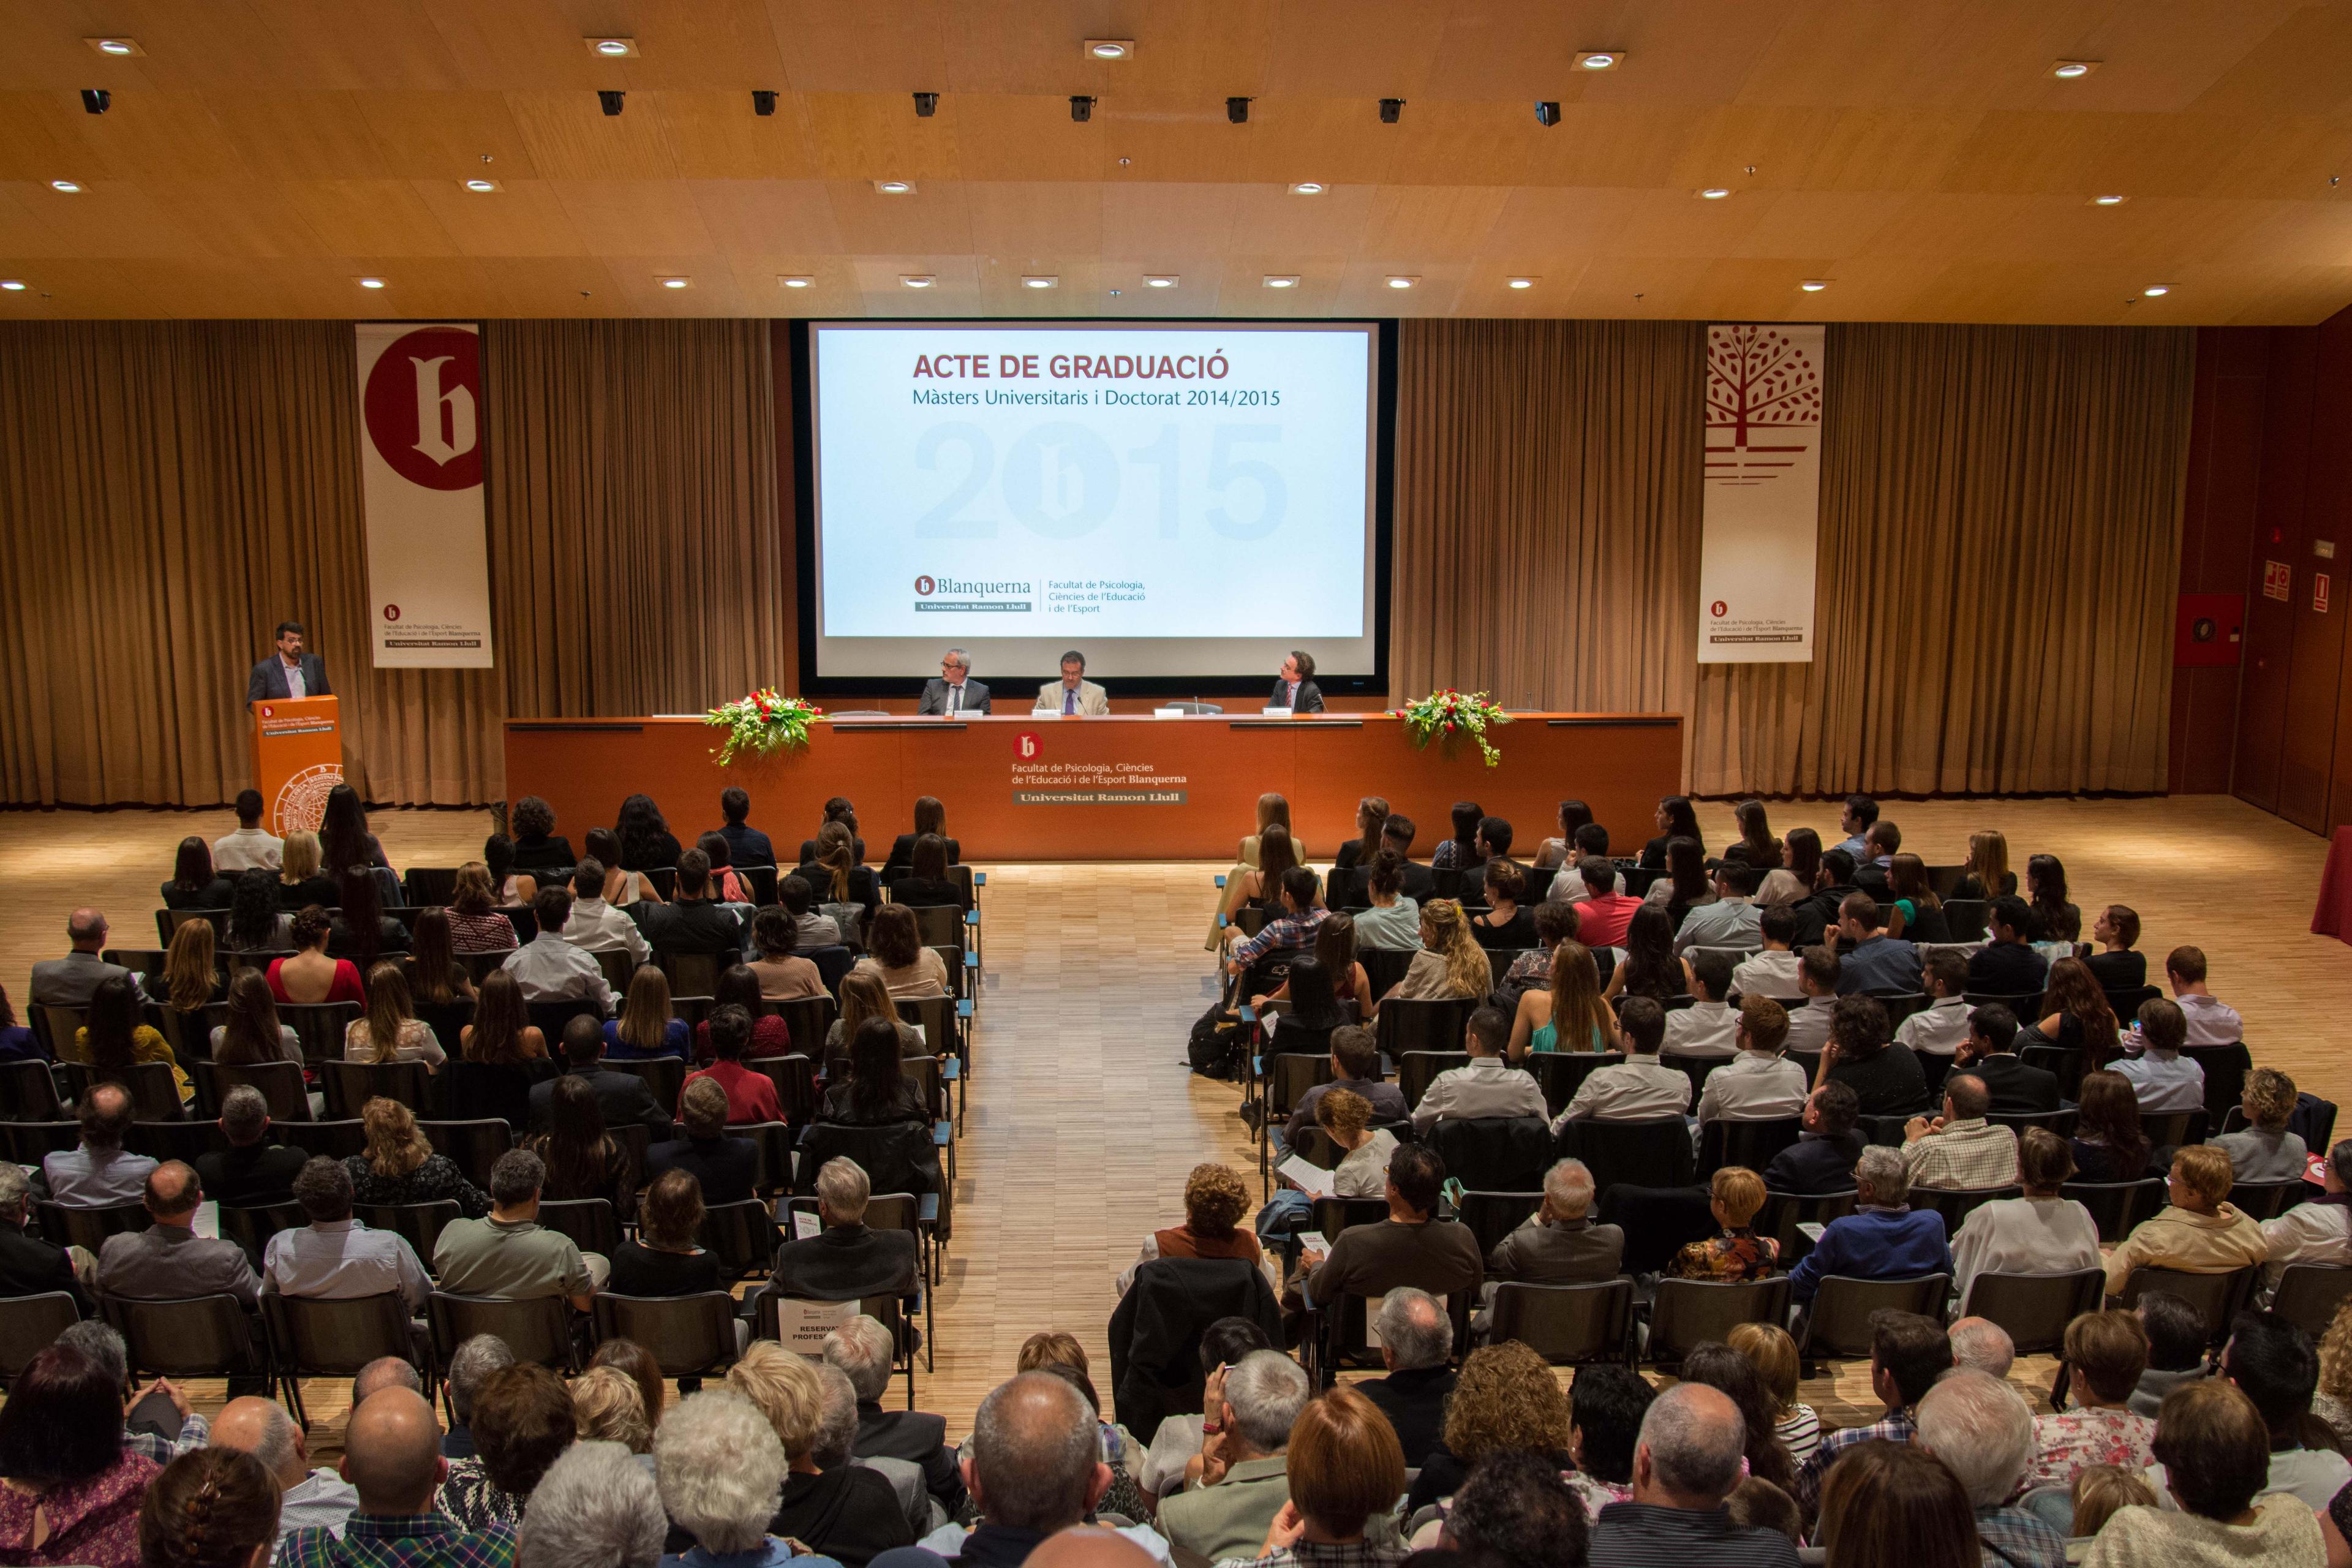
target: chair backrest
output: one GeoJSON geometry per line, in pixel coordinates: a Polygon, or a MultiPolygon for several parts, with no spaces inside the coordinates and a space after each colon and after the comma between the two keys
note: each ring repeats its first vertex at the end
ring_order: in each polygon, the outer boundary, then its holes
{"type": "MultiPolygon", "coordinates": [[[[2205,1107],[2210,1122],[2242,1106],[2244,1080],[2254,1067],[2249,1049],[2242,1041],[2221,1045],[2183,1047],[2180,1058],[2197,1063],[2204,1074],[2205,1107]]],[[[2118,1013],[2118,1018],[2130,1018],[2130,1014],[2118,1013]]]]}
{"type": "Polygon", "coordinates": [[[1826,1225],[1832,1220],[1854,1213],[1859,1190],[1814,1194],[1768,1191],[1766,1204],[1756,1220],[1756,1234],[1772,1236],[1778,1243],[1781,1265],[1791,1268],[1811,1250],[1812,1241],[1796,1227],[1802,1224],[1826,1225]]]}
{"type": "Polygon", "coordinates": [[[2308,1185],[2299,1177],[2278,1182],[2258,1183],[2239,1182],[2233,1184],[2228,1201],[2250,1217],[2258,1221],[2274,1218],[2294,1200],[2304,1196],[2308,1185]]]}
{"type": "Polygon", "coordinates": [[[48,1063],[41,1060],[20,1060],[0,1064],[0,1118],[11,1121],[45,1121],[63,1120],[61,1100],[48,1063]]]}
{"type": "Polygon", "coordinates": [[[591,954],[596,961],[607,984],[617,996],[625,995],[637,965],[633,955],[622,949],[593,950],[591,954]]]}
{"type": "Polygon", "coordinates": [[[280,1061],[237,1066],[209,1062],[192,1063],[189,1068],[197,1089],[199,1105],[210,1118],[219,1116],[221,1102],[231,1089],[248,1084],[265,1096],[272,1121],[307,1122],[312,1120],[301,1063],[280,1061]]]}
{"type": "Polygon", "coordinates": [[[782,999],[762,999],[761,1012],[783,1018],[790,1031],[792,1051],[814,1058],[822,1053],[824,1042],[838,1011],[831,995],[782,999]]]}
{"type": "Polygon", "coordinates": [[[447,1156],[477,1186],[488,1191],[491,1170],[498,1159],[512,1147],[512,1125],[506,1120],[480,1119],[462,1121],[419,1121],[418,1125],[436,1152],[447,1156]]]}
{"type": "Polygon", "coordinates": [[[916,921],[919,941],[925,946],[951,949],[960,955],[962,950],[962,934],[963,912],[960,907],[952,905],[909,906],[916,921]]]}
{"type": "Polygon", "coordinates": [[[582,1252],[593,1252],[609,1258],[621,1241],[620,1221],[609,1199],[541,1200],[537,1222],[546,1228],[567,1236],[582,1252]]]}
{"type": "Polygon", "coordinates": [[[1265,1115],[1268,1122],[1291,1116],[1300,1099],[1313,1087],[1330,1081],[1333,1076],[1328,1054],[1285,1052],[1274,1056],[1267,1079],[1265,1115]]]}
{"type": "Polygon", "coordinates": [[[106,1238],[118,1234],[142,1232],[151,1226],[152,1220],[142,1203],[93,1207],[69,1206],[48,1200],[38,1200],[34,1206],[40,1232],[55,1246],[80,1246],[95,1256],[102,1249],[106,1238]]]}
{"type": "Polygon", "coordinates": [[[435,1360],[445,1369],[458,1345],[478,1333],[492,1333],[504,1340],[518,1363],[536,1363],[565,1373],[574,1369],[577,1361],[567,1318],[568,1305],[562,1297],[551,1295],[525,1300],[507,1300],[454,1295],[436,1290],[427,1300],[427,1315],[435,1360]]]}
{"type": "Polygon", "coordinates": [[[256,1271],[260,1269],[268,1239],[278,1231],[304,1226],[310,1222],[307,1215],[299,1204],[288,1203],[255,1207],[237,1207],[221,1204],[217,1208],[219,1237],[240,1245],[256,1271]]]}
{"type": "Polygon", "coordinates": [[[2342,1302],[2352,1294],[2352,1268],[2293,1263],[2284,1269],[2270,1309],[2305,1330],[2315,1342],[2325,1335],[2342,1302]]]}
{"type": "Polygon", "coordinates": [[[2019,1049],[2018,1056],[2024,1066],[2052,1072],[2056,1077],[2058,1091],[2062,1098],[2072,1100],[2079,1095],[2081,1081],[2086,1070],[2085,1052],[2076,1047],[2029,1044],[2019,1049]]]}
{"type": "Polygon", "coordinates": [[[736,1354],[734,1298],[724,1291],[670,1298],[646,1299],[599,1292],[593,1302],[597,1339],[626,1338],[645,1346],[653,1354],[664,1377],[698,1376],[732,1363],[736,1354]]]}
{"type": "Polygon", "coordinates": [[[441,1229],[460,1216],[460,1207],[455,1200],[441,1200],[428,1203],[405,1205],[354,1205],[354,1217],[371,1228],[394,1233],[406,1239],[419,1258],[430,1268],[441,1229]]]}
{"type": "Polygon", "coordinates": [[[2019,1354],[2048,1353],[2062,1350],[2066,1326],[2078,1315],[2097,1310],[2104,1293],[2105,1270],[2096,1267],[2059,1276],[1983,1272],[1971,1279],[1961,1310],[1964,1314],[1986,1318],[2008,1331],[2019,1354]]]}
{"type": "Polygon", "coordinates": [[[331,1059],[319,1064],[330,1114],[341,1119],[358,1119],[370,1098],[389,1098],[412,1108],[416,1114],[431,1117],[440,1110],[438,1081],[423,1061],[374,1063],[331,1059]]]}
{"type": "Polygon", "coordinates": [[[1465,1051],[1452,1048],[1435,1049],[1407,1049],[1395,1055],[1396,1081],[1409,1109],[1416,1108],[1431,1084],[1440,1073],[1466,1066],[1471,1058],[1465,1051]]]}
{"type": "Polygon", "coordinates": [[[1352,1226],[1380,1223],[1388,1216],[1388,1205],[1383,1198],[1318,1197],[1311,1205],[1311,1227],[1318,1231],[1328,1240],[1336,1241],[1343,1230],[1352,1226]]]}
{"type": "Polygon", "coordinates": [[[786,1122],[765,1122],[730,1127],[729,1135],[746,1137],[753,1142],[757,1157],[754,1179],[754,1191],[771,1195],[789,1189],[792,1184],[792,1128],[786,1122]]]}
{"type": "Polygon", "coordinates": [[[1390,999],[1379,1007],[1377,1032],[1380,1047],[1393,1059],[1401,1060],[1406,1053],[1419,1051],[1452,1053],[1459,1052],[1469,1017],[1483,999],[1465,998],[1452,1001],[1390,999]]]}
{"type": "Polygon", "coordinates": [[[0,1298],[0,1385],[16,1378],[33,1356],[52,1343],[63,1331],[80,1320],[73,1297],[62,1291],[19,1298],[0,1298]]]}
{"type": "Polygon", "coordinates": [[[1696,1175],[1696,1160],[1686,1124],[1680,1116],[1618,1121],[1591,1118],[1569,1122],[1558,1140],[1559,1157],[1581,1159],[1591,1172],[1598,1188],[1622,1183],[1639,1186],[1678,1187],[1691,1184],[1696,1175]]]}
{"type": "Polygon", "coordinates": [[[47,1153],[73,1149],[79,1142],[79,1124],[73,1121],[0,1122],[0,1149],[7,1159],[31,1168],[39,1169],[47,1153]]]}
{"type": "Polygon", "coordinates": [[[103,1069],[66,1063],[66,1075],[77,1100],[91,1083],[109,1081],[120,1083],[129,1090],[133,1100],[135,1120],[161,1121],[181,1119],[184,1113],[171,1065],[160,1062],[134,1062],[121,1068],[103,1069]]]}
{"type": "Polygon", "coordinates": [[[572,1019],[578,1016],[586,1016],[603,1023],[603,1010],[593,1000],[572,998],[529,1002],[527,1007],[530,1024],[541,1030],[551,1056],[561,1054],[562,1035],[572,1019]]]}
{"type": "Polygon", "coordinates": [[[1544,1094],[1549,1112],[1555,1117],[1564,1110],[1586,1079],[1601,1068],[1624,1064],[1625,1057],[1622,1051],[1601,1052],[1557,1052],[1531,1053],[1524,1058],[1523,1065],[1533,1072],[1544,1094]]]}
{"type": "Polygon", "coordinates": [[[1986,1120],[1992,1124],[2010,1128],[2021,1137],[2027,1129],[2039,1127],[2062,1138],[2072,1138],[2080,1114],[2075,1109],[2068,1108],[2053,1111],[2027,1113],[1988,1112],[1986,1120]]]}
{"type": "Polygon", "coordinates": [[[767,1205],[757,1198],[708,1206],[698,1240],[717,1262],[723,1279],[739,1279],[770,1268],[777,1247],[776,1228],[767,1205]]]}
{"type": "Polygon", "coordinates": [[[362,1005],[356,1002],[305,1004],[279,1003],[277,1011],[282,1024],[294,1029],[305,1059],[312,1064],[341,1058],[349,1025],[362,1016],[362,1005]]]}
{"type": "Polygon", "coordinates": [[[2208,1122],[2207,1113],[2202,1108],[2188,1111],[2152,1112],[2143,1110],[2139,1114],[2139,1128],[2152,1150],[2203,1142],[2208,1122]]]}
{"type": "Polygon", "coordinates": [[[1972,942],[1983,941],[1987,933],[1990,901],[1983,900],[1959,900],[1945,899],[1943,904],[1948,931],[1955,942],[1972,942]]]}
{"type": "Polygon", "coordinates": [[[373,1361],[388,1355],[408,1360],[414,1354],[407,1306],[398,1292],[345,1299],[298,1298],[269,1291],[261,1298],[270,1330],[289,1373],[301,1376],[353,1376],[373,1361]]]}
{"type": "Polygon", "coordinates": [[[1741,1166],[1761,1173],[1780,1152],[1799,1142],[1802,1128],[1801,1116],[1764,1121],[1736,1121],[1719,1118],[1702,1125],[1699,1173],[1705,1177],[1726,1166],[1741,1166]]]}
{"type": "Polygon", "coordinates": [[[1900,1148],[1906,1142],[1905,1132],[1911,1115],[1899,1113],[1864,1114],[1857,1117],[1855,1129],[1868,1144],[1900,1148]]]}
{"type": "Polygon", "coordinates": [[[158,1161],[177,1160],[192,1164],[204,1154],[230,1147],[217,1121],[134,1121],[125,1139],[125,1149],[158,1161]]]}
{"type": "Polygon", "coordinates": [[[462,1031],[473,1022],[475,1004],[472,999],[462,998],[445,1003],[416,1002],[414,1010],[417,1017],[427,1025],[446,1056],[454,1059],[460,1055],[462,1031]]]}
{"type": "Polygon", "coordinates": [[[315,1121],[301,1128],[292,1136],[296,1144],[311,1155],[346,1159],[365,1154],[366,1140],[364,1123],[355,1116],[352,1118],[315,1121]]]}
{"type": "Polygon", "coordinates": [[[2152,1177],[2127,1183],[2064,1183],[2060,1195],[2082,1204],[2093,1217],[2102,1242],[2120,1243],[2132,1229],[2158,1212],[2167,1201],[2167,1184],[2164,1178],[2152,1177]]]}
{"type": "Polygon", "coordinates": [[[715,995],[718,978],[728,963],[723,955],[656,951],[655,959],[668,975],[675,994],[715,995]]]}
{"type": "Polygon", "coordinates": [[[2206,1326],[2209,1344],[2219,1345],[2227,1336],[2231,1323],[2248,1302],[2260,1270],[2254,1266],[2221,1273],[2195,1273],[2154,1267],[2136,1268],[2125,1283],[2120,1303],[2126,1308],[2135,1307],[2145,1291],[2162,1290],[2180,1297],[2198,1310],[2206,1326]]]}
{"type": "Polygon", "coordinates": [[[1371,996],[1377,1000],[1402,980],[1417,950],[1365,947],[1359,950],[1359,961],[1365,968],[1371,996]]]}
{"type": "Polygon", "coordinates": [[[70,1045],[77,1032],[86,1026],[88,1006],[68,1006],[46,1004],[29,1006],[27,1011],[36,1039],[50,1058],[57,1058],[61,1055],[58,1047],[60,1044],[70,1045]]]}
{"type": "Polygon", "coordinates": [[[1491,1253],[1495,1246],[1538,1210],[1544,1197],[1542,1191],[1497,1191],[1465,1189],[1455,1199],[1456,1216],[1476,1237],[1481,1255],[1491,1253]]]}
{"type": "Polygon", "coordinates": [[[1539,1189],[1551,1163],[1552,1142],[1548,1122],[1540,1117],[1440,1119],[1425,1131],[1424,1140],[1444,1162],[1448,1176],[1468,1187],[1495,1192],[1522,1192],[1539,1189]]]}
{"type": "Polygon", "coordinates": [[[1948,1272],[1896,1279],[1866,1279],[1833,1275],[1822,1279],[1806,1323],[1805,1339],[1800,1349],[1810,1356],[1869,1356],[1871,1347],[1870,1316],[1881,1309],[1890,1309],[1916,1313],[1941,1321],[1944,1302],[1952,1280],[1948,1272]]]}
{"type": "Polygon", "coordinates": [[[1629,1341],[1633,1293],[1633,1280],[1622,1278],[1603,1282],[1577,1284],[1538,1284],[1507,1280],[1497,1285],[1492,1309],[1490,1342],[1515,1341],[1527,1344],[1555,1365],[1622,1358],[1629,1341]]]}
{"type": "Polygon", "coordinates": [[[818,1106],[815,1063],[809,1056],[796,1052],[783,1056],[746,1058],[742,1065],[769,1078],[776,1091],[779,1106],[788,1125],[803,1126],[814,1119],[818,1106]]]}
{"type": "Polygon", "coordinates": [[[925,1037],[927,1047],[934,1056],[954,1051],[957,1046],[956,1006],[952,998],[946,997],[895,998],[896,1012],[901,1020],[918,1026],[925,1037]]]}
{"type": "Polygon", "coordinates": [[[1915,1185],[1909,1189],[1909,1202],[1913,1210],[1932,1209],[1943,1215],[1947,1237],[1956,1235],[1969,1214],[1987,1202],[2023,1196],[2023,1187],[2013,1184],[1998,1187],[1973,1189],[1939,1189],[1915,1185]]]}
{"type": "Polygon", "coordinates": [[[179,1300],[140,1300],[110,1296],[101,1301],[105,1319],[124,1338],[131,1371],[180,1377],[242,1375],[263,1372],[268,1366],[267,1352],[257,1346],[245,1310],[236,1299],[223,1294],[179,1300]]]}
{"type": "Polygon", "coordinates": [[[656,1104],[673,1112],[677,1104],[688,1068],[685,1062],[674,1056],[638,1059],[601,1058],[596,1065],[602,1068],[639,1078],[646,1086],[656,1104]]]}
{"type": "Polygon", "coordinates": [[[1663,1051],[1659,1053],[1659,1065],[1683,1072],[1690,1080],[1691,1088],[1689,1103],[1695,1107],[1703,1089],[1706,1077],[1717,1068],[1723,1066],[1730,1058],[1698,1056],[1663,1051]]]}
{"type": "Polygon", "coordinates": [[[419,908],[436,905],[446,905],[454,896],[458,868],[436,868],[411,867],[404,877],[404,895],[408,904],[419,908]]]}
{"type": "Polygon", "coordinates": [[[1646,1358],[1661,1365],[1676,1364],[1687,1351],[1701,1343],[1725,1341],[1733,1328],[1746,1322],[1782,1323],[1787,1320],[1791,1285],[1787,1274],[1777,1274],[1748,1281],[1710,1281],[1660,1279],[1652,1305],[1646,1358]]]}

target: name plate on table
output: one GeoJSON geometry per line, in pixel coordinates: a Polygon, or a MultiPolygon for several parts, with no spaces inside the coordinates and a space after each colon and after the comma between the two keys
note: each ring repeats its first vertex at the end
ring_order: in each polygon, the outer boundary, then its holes
{"type": "Polygon", "coordinates": [[[1288,718],[1294,716],[1295,710],[1287,707],[1268,706],[1261,710],[1262,716],[1272,718],[1288,718]]]}

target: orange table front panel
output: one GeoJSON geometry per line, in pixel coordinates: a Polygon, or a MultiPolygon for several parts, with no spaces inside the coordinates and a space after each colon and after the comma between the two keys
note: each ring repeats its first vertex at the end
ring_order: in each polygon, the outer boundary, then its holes
{"type": "Polygon", "coordinates": [[[1525,849],[1553,833],[1559,800],[1585,799],[1621,853],[1633,853],[1654,834],[1654,802],[1680,788],[1683,720],[1673,714],[1523,714],[1494,735],[1502,762],[1486,768],[1475,747],[1415,749],[1399,721],[1384,714],[1286,720],[1239,716],[1037,718],[1026,714],[952,721],[901,718],[821,721],[804,751],[719,766],[712,753],[719,732],[690,718],[508,721],[505,743],[509,798],[543,796],[576,848],[589,827],[614,823],[624,795],[651,795],[683,843],[719,822],[719,793],[735,784],[752,795],[751,825],[769,833],[783,858],[817,828],[824,799],[839,794],[855,801],[872,858],[908,826],[918,795],[940,797],[967,860],[1224,858],[1253,826],[1257,795],[1274,790],[1290,799],[1294,826],[1318,860],[1353,835],[1356,800],[1380,794],[1420,826],[1416,852],[1423,857],[1450,832],[1450,806],[1465,798],[1514,823],[1525,849]]]}

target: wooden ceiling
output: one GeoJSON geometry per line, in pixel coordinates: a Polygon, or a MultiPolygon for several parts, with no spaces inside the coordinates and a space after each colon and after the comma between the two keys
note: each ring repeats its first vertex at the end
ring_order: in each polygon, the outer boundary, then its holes
{"type": "Polygon", "coordinates": [[[2352,4],[2241,0],[0,0],[0,317],[1398,315],[2307,324],[2352,300],[2352,4]],[[1087,58],[1087,37],[1136,39],[1131,61],[1087,58]],[[630,36],[637,58],[599,59],[583,38],[630,36]],[[1579,71],[1577,50],[1625,50],[1619,70],[1579,71]],[[142,57],[103,58],[86,38],[131,37],[142,57]],[[2062,58],[2101,62],[2076,82],[2051,76],[2062,58]],[[594,89],[625,89],[625,112],[603,116],[594,89]],[[109,88],[110,112],[86,114],[78,89],[109,88]],[[1068,95],[1097,97],[1090,123],[1071,122],[1068,95]],[[1247,125],[1227,123],[1228,95],[1255,100],[1247,125]],[[1379,122],[1381,97],[1406,100],[1400,124],[1379,122]],[[941,94],[935,117],[916,118],[914,90],[941,94]],[[772,117],[753,114],[756,89],[779,92],[772,117]],[[1538,125],[1537,100],[1559,100],[1560,123],[1538,125]]]}

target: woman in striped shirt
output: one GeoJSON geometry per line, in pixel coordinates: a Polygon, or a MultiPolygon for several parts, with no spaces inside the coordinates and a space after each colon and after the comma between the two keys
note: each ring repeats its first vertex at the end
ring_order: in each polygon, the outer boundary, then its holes
{"type": "Polygon", "coordinates": [[[458,953],[513,951],[518,945],[517,934],[509,918],[496,910],[493,888],[488,868],[483,862],[474,861],[459,868],[448,911],[453,951],[458,953]]]}

